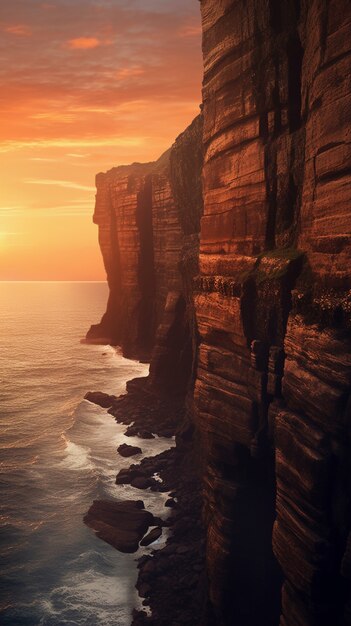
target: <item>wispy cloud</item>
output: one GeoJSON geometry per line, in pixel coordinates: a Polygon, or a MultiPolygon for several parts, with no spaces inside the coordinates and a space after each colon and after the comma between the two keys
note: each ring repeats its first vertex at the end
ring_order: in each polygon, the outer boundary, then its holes
{"type": "Polygon", "coordinates": [[[31,161],[40,162],[55,163],[59,162],[59,159],[54,158],[50,157],[30,157],[29,160],[31,161]]]}
{"type": "Polygon", "coordinates": [[[90,156],[89,154],[85,154],[71,153],[67,153],[67,155],[68,157],[81,159],[82,158],[86,158],[90,156]]]}
{"type": "Polygon", "coordinates": [[[119,69],[116,73],[116,78],[120,80],[123,80],[129,78],[135,78],[141,76],[145,74],[145,69],[140,66],[135,66],[133,67],[128,67],[119,69]]]}
{"type": "Polygon", "coordinates": [[[82,50],[93,49],[98,47],[103,44],[98,38],[94,37],[78,37],[67,41],[66,44],[67,47],[74,50],[82,50]]]}
{"type": "Polygon", "coordinates": [[[22,205],[2,206],[0,204],[0,216],[3,217],[7,217],[21,214],[29,209],[27,208],[29,207],[22,205]]]}
{"type": "Polygon", "coordinates": [[[85,201],[69,202],[61,204],[44,204],[41,206],[28,204],[28,205],[0,206],[0,217],[6,218],[13,217],[23,216],[29,213],[33,215],[40,215],[48,217],[91,216],[93,212],[93,200],[85,201]]]}
{"type": "Polygon", "coordinates": [[[22,181],[27,184],[50,186],[55,186],[64,188],[69,189],[75,189],[85,191],[95,191],[95,187],[80,184],[72,181],[61,180],[45,179],[41,179],[29,178],[22,181]]]}
{"type": "MultiPolygon", "coordinates": [[[[91,218],[94,201],[94,177],[95,173],[123,163],[155,159],[166,149],[197,113],[201,95],[202,64],[200,36],[197,27],[200,23],[200,3],[195,0],[59,0],[1,0],[0,34],[0,77],[2,88],[0,102],[0,166],[4,182],[1,195],[0,214],[2,231],[26,230],[22,236],[7,239],[32,244],[28,254],[8,256],[0,268],[0,277],[82,278],[96,276],[96,268],[101,262],[100,277],[104,272],[96,242],[96,231],[91,218]],[[77,246],[83,249],[88,244],[89,252],[77,255],[77,246]]],[[[9,242],[3,249],[12,247],[9,242]]]]}
{"type": "Polygon", "coordinates": [[[30,119],[38,120],[42,120],[52,122],[59,122],[70,123],[74,121],[75,117],[74,113],[64,112],[56,112],[52,111],[52,112],[41,113],[37,113],[30,115],[30,119]]]}
{"type": "Polygon", "coordinates": [[[32,31],[30,27],[26,25],[22,24],[18,24],[14,25],[11,25],[4,28],[5,32],[12,34],[17,36],[28,37],[32,35],[32,31]]]}
{"type": "Polygon", "coordinates": [[[121,137],[115,138],[108,138],[74,139],[54,139],[11,141],[7,141],[0,143],[0,152],[10,152],[23,149],[34,148],[39,148],[44,150],[52,148],[81,148],[124,147],[139,146],[143,144],[147,138],[145,137],[121,137]]]}
{"type": "Polygon", "coordinates": [[[43,156],[35,156],[29,157],[29,161],[41,163],[62,163],[67,162],[67,159],[73,159],[73,162],[77,161],[76,165],[85,165],[87,164],[80,161],[85,160],[91,157],[89,153],[85,154],[75,153],[67,153],[60,156],[55,157],[43,156]]]}

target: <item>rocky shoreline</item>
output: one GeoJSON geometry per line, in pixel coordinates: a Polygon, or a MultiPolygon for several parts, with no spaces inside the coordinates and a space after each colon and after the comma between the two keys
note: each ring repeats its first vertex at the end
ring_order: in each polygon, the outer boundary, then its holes
{"type": "MultiPolygon", "coordinates": [[[[130,484],[136,488],[169,493],[169,497],[165,504],[171,512],[165,521],[160,518],[147,519],[145,524],[145,516],[150,515],[143,507],[143,501],[130,502],[134,527],[142,531],[137,541],[130,543],[136,550],[138,545],[150,545],[159,538],[163,526],[171,529],[165,547],[140,558],[138,562],[139,573],[136,587],[146,610],[134,610],[132,626],[161,626],[206,624],[207,620],[204,528],[201,517],[201,485],[199,471],[200,464],[194,456],[193,428],[187,424],[185,407],[183,399],[161,397],[150,392],[146,385],[146,379],[135,379],[127,384],[127,394],[118,398],[97,392],[89,392],[85,398],[108,409],[118,422],[128,425],[126,435],[148,438],[156,435],[164,437],[176,437],[177,445],[154,457],[145,458],[140,462],[120,471],[116,478],[116,484],[130,484]]],[[[96,530],[92,517],[98,511],[99,523],[103,522],[107,504],[103,501],[101,511],[98,504],[94,502],[84,521],[96,530]]],[[[121,506],[125,511],[126,503],[111,503],[114,516],[116,507],[121,506]]],[[[97,535],[113,544],[104,537],[99,526],[97,535]]],[[[108,508],[107,516],[110,520],[112,511],[108,508]]]]}

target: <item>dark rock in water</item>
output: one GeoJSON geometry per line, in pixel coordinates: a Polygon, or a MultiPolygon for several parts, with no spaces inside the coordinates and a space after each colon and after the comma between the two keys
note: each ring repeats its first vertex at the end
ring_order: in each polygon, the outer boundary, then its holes
{"type": "Polygon", "coordinates": [[[110,408],[116,400],[116,396],[97,391],[93,392],[89,392],[83,397],[87,400],[102,407],[103,408],[110,408]]]}
{"type": "Polygon", "coordinates": [[[116,477],[116,484],[122,485],[125,484],[129,484],[130,482],[130,474],[128,469],[124,468],[122,469],[121,469],[116,477]]]}
{"type": "Polygon", "coordinates": [[[85,524],[94,530],[97,536],[123,553],[132,553],[137,551],[140,541],[144,536],[150,526],[154,524],[154,519],[152,514],[144,509],[144,504],[141,500],[135,501],[121,501],[95,500],[84,518],[85,524]]]}
{"type": "Polygon", "coordinates": [[[122,468],[119,472],[116,478],[116,484],[131,484],[131,481],[136,478],[145,478],[145,474],[138,469],[133,469],[133,466],[129,468],[122,468]]]}
{"type": "Polygon", "coordinates": [[[137,426],[133,425],[126,430],[125,435],[129,437],[132,437],[137,436],[142,439],[154,439],[155,437],[152,433],[146,430],[140,430],[137,426]]]}
{"type": "Polygon", "coordinates": [[[136,476],[138,477],[134,478],[130,481],[131,486],[132,486],[139,489],[146,489],[152,485],[152,480],[149,478],[142,476],[136,476]]]}
{"type": "Polygon", "coordinates": [[[138,429],[136,426],[132,425],[128,427],[125,433],[125,436],[132,437],[138,436],[138,429]]]}
{"type": "Polygon", "coordinates": [[[153,529],[141,540],[140,545],[143,546],[148,546],[161,537],[162,533],[162,529],[159,527],[157,527],[153,529]]]}
{"type": "Polygon", "coordinates": [[[147,431],[139,431],[138,433],[138,437],[144,439],[154,439],[155,437],[151,432],[147,431]]]}
{"type": "Polygon", "coordinates": [[[129,444],[121,444],[118,448],[117,450],[120,455],[127,458],[135,455],[138,454],[142,453],[142,451],[140,447],[128,445],[129,444]]]}

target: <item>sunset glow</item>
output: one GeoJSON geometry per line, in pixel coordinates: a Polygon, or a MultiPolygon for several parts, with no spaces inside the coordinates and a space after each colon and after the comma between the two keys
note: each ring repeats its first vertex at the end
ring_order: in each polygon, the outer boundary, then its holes
{"type": "Polygon", "coordinates": [[[97,243],[96,227],[92,223],[95,174],[120,164],[156,159],[196,115],[200,101],[202,69],[199,0],[153,0],[147,3],[137,0],[53,0],[49,2],[34,0],[15,0],[2,4],[0,20],[2,65],[1,134],[0,153],[2,181],[0,203],[0,280],[103,280],[105,276],[97,243]]]}

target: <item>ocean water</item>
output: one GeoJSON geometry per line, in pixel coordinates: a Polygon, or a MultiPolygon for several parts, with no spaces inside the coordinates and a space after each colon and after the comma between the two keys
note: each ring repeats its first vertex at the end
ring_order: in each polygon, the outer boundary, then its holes
{"type": "Polygon", "coordinates": [[[111,347],[86,345],[79,342],[90,324],[99,319],[104,309],[107,297],[107,286],[103,283],[0,283],[0,473],[1,489],[0,512],[0,545],[1,575],[0,625],[5,626],[129,626],[132,608],[139,603],[134,587],[137,573],[135,559],[141,554],[123,555],[99,539],[83,523],[83,516],[95,498],[142,498],[150,511],[160,514],[167,495],[140,491],[128,486],[115,486],[115,477],[118,470],[141,458],[123,459],[115,450],[121,442],[138,443],[146,456],[156,454],[170,446],[170,441],[160,438],[140,442],[124,436],[125,427],[117,424],[108,412],[82,399],[88,390],[99,390],[118,395],[124,392],[127,379],[148,374],[146,365],[124,359],[111,347]]]}

